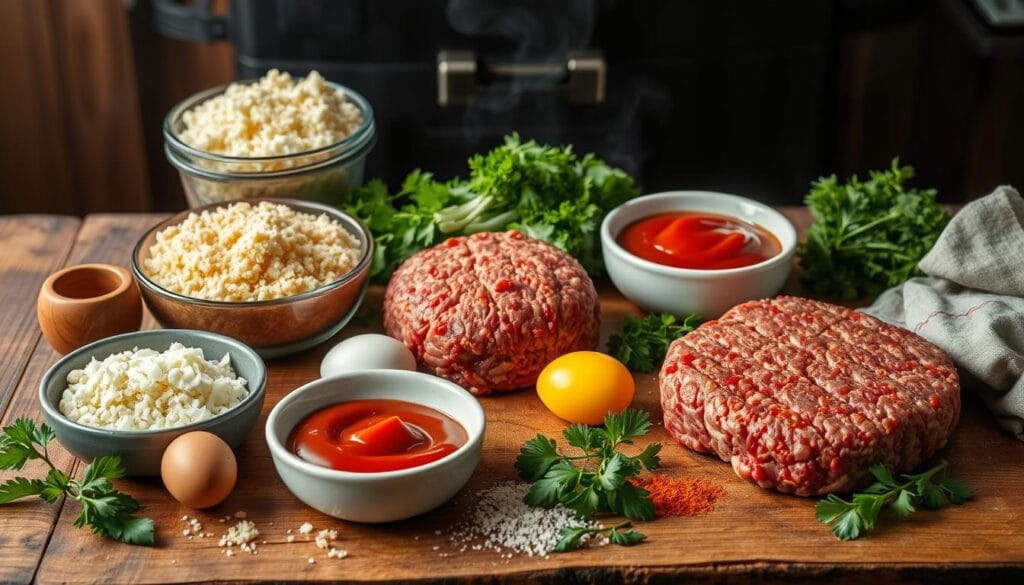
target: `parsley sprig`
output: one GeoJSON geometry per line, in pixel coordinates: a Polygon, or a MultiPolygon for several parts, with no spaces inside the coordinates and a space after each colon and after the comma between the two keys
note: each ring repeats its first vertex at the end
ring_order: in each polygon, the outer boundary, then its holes
{"type": "Polygon", "coordinates": [[[693,313],[680,320],[672,314],[664,313],[659,315],[651,314],[641,318],[630,315],[626,317],[621,333],[612,335],[608,342],[609,353],[623,363],[632,371],[643,373],[653,372],[667,353],[669,345],[675,340],[694,330],[701,322],[701,318],[693,313]]]}
{"type": "MultiPolygon", "coordinates": [[[[522,478],[533,483],[524,500],[531,506],[548,508],[560,504],[574,511],[582,518],[589,518],[598,513],[618,514],[632,520],[649,520],[656,516],[648,492],[627,480],[643,471],[656,469],[660,464],[661,443],[648,444],[638,455],[630,456],[618,450],[619,446],[632,444],[634,440],[646,434],[652,425],[649,416],[645,411],[629,408],[619,413],[609,413],[605,418],[603,427],[593,427],[576,423],[566,428],[562,434],[568,445],[578,451],[568,455],[560,452],[556,441],[541,434],[525,443],[514,465],[522,478]]],[[[605,530],[577,527],[563,530],[558,550],[571,550],[578,547],[584,536],[605,530]]],[[[609,537],[615,544],[632,545],[643,541],[643,535],[633,529],[622,531],[630,525],[623,523],[610,529],[609,537]]]]}
{"type": "Polygon", "coordinates": [[[881,511],[887,507],[902,518],[916,511],[918,506],[930,509],[942,508],[948,503],[959,505],[973,497],[973,490],[960,481],[943,476],[943,472],[947,467],[948,463],[944,461],[919,474],[903,474],[898,481],[882,463],[876,463],[869,468],[876,481],[863,492],[853,494],[850,502],[832,493],[817,503],[815,509],[818,520],[831,525],[834,535],[841,540],[855,539],[874,529],[881,511]]]}
{"type": "Polygon", "coordinates": [[[594,528],[586,526],[569,526],[561,528],[558,542],[554,550],[558,552],[567,552],[579,548],[582,544],[585,537],[590,537],[604,532],[608,532],[608,538],[611,543],[623,546],[631,546],[641,543],[646,537],[643,533],[631,528],[632,522],[627,520],[609,528],[603,527],[594,528]]]}
{"type": "Polygon", "coordinates": [[[4,427],[0,439],[0,469],[21,470],[29,460],[41,460],[51,468],[44,479],[14,478],[0,485],[0,504],[35,495],[49,503],[55,503],[62,495],[78,501],[82,511],[74,521],[76,527],[89,526],[94,533],[130,544],[154,544],[154,524],[151,519],[134,515],[141,507],[134,498],[115,489],[109,480],[124,477],[125,470],[118,456],[101,456],[86,467],[81,480],[74,480],[52,463],[47,445],[56,437],[54,431],[46,424],[37,425],[29,418],[19,418],[14,424],[4,427]]]}
{"type": "Polygon", "coordinates": [[[904,183],[915,175],[910,166],[900,166],[897,158],[887,170],[871,172],[868,180],[862,182],[855,176],[843,183],[834,176],[821,178],[815,182],[805,200],[815,220],[807,234],[807,240],[799,248],[801,281],[815,292],[847,299],[876,295],[921,273],[917,264],[934,245],[950,218],[949,213],[936,202],[936,190],[905,188],[904,183]]]}

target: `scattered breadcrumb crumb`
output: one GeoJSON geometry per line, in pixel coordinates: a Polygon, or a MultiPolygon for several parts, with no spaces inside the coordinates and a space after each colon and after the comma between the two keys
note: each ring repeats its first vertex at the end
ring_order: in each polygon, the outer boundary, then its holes
{"type": "Polygon", "coordinates": [[[235,545],[245,552],[252,554],[256,554],[256,543],[254,542],[260,533],[252,521],[243,520],[232,526],[228,530],[221,538],[219,544],[221,547],[235,545]]]}

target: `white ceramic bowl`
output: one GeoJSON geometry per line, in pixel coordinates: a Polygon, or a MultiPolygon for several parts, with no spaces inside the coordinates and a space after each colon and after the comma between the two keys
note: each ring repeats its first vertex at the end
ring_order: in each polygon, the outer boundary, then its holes
{"type": "Polygon", "coordinates": [[[740,302],[774,296],[781,288],[788,277],[797,241],[795,228],[783,215],[771,207],[750,199],[722,193],[702,191],[674,191],[648,195],[631,200],[610,212],[602,222],[600,236],[604,260],[609,276],[620,292],[636,304],[648,310],[683,315],[695,312],[706,319],[715,318],[740,302]],[[728,215],[761,225],[778,237],[782,247],[781,253],[758,264],[738,268],[715,270],[698,270],[667,266],[644,260],[626,250],[615,241],[623,229],[634,221],[656,214],[676,211],[696,211],[728,215]]]}
{"type": "Polygon", "coordinates": [[[468,480],[479,462],[485,428],[484,413],[478,401],[467,391],[451,382],[425,373],[395,370],[368,370],[343,374],[311,382],[290,393],[273,408],[266,422],[266,437],[277,472],[290,491],[304,503],[328,515],[345,520],[374,523],[395,521],[425,513],[450,499],[468,480]],[[359,399],[394,399],[425,405],[447,414],[462,425],[468,433],[468,442],[445,458],[417,467],[395,471],[368,473],[341,471],[312,464],[298,457],[287,448],[288,435],[300,421],[313,412],[330,405],[359,399]]]}

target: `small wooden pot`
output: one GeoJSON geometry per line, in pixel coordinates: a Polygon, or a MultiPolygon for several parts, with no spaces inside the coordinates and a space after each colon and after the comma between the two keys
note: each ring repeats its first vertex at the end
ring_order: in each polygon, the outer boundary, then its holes
{"type": "Polygon", "coordinates": [[[138,288],[129,271],[122,267],[104,264],[85,264],[65,268],[49,276],[43,284],[37,300],[37,316],[43,335],[54,349],[63,354],[100,339],[114,335],[139,330],[142,319],[142,303],[138,288]]]}

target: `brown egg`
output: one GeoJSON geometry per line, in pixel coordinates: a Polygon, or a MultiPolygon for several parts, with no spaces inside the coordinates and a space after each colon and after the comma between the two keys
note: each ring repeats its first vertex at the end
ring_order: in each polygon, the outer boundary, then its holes
{"type": "Polygon", "coordinates": [[[211,507],[223,501],[229,496],[235,485],[237,477],[237,461],[230,447],[220,438],[208,432],[202,431],[195,431],[180,435],[169,444],[161,459],[161,476],[165,486],[172,496],[181,503],[191,508],[199,509],[211,507]]]}

